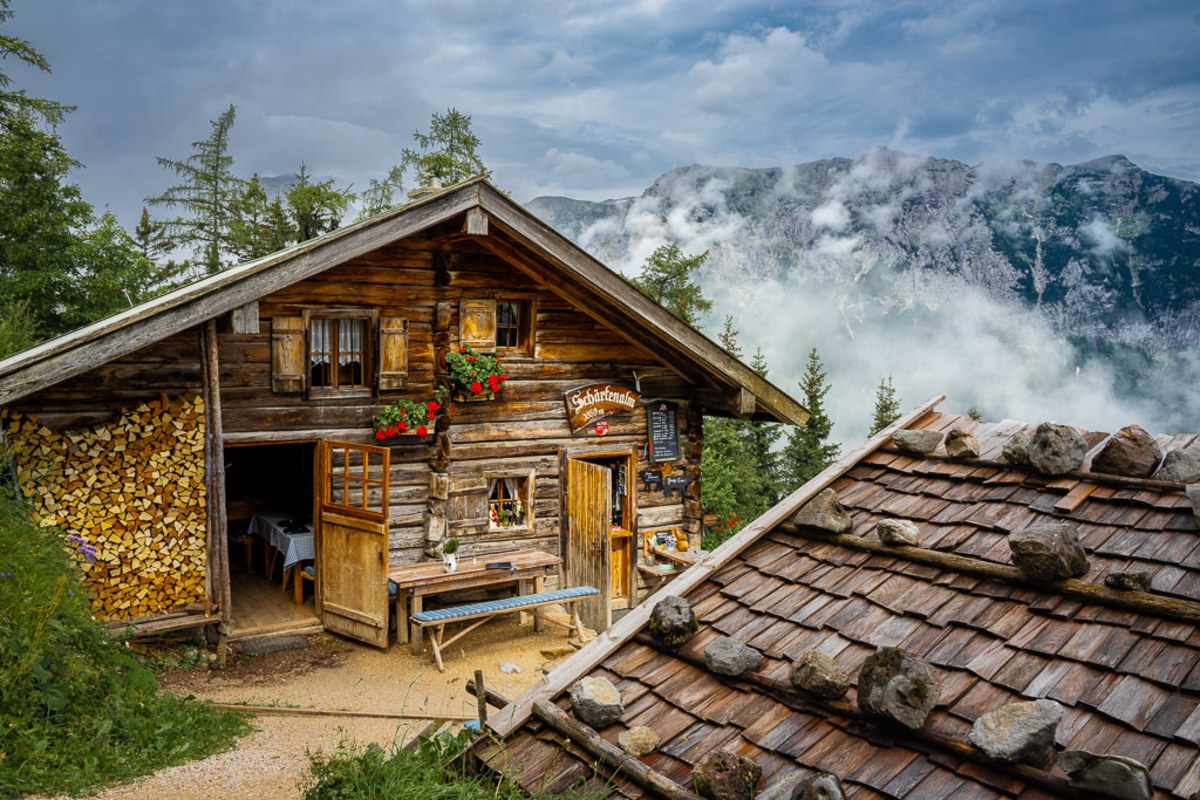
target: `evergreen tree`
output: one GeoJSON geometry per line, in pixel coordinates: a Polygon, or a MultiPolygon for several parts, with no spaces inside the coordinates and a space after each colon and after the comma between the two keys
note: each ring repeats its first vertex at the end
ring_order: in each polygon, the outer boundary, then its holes
{"type": "MultiPolygon", "coordinates": [[[[11,79],[0,73],[0,351],[7,354],[138,302],[154,283],[167,278],[139,253],[136,245],[110,214],[98,220],[77,186],[69,181],[69,171],[78,164],[66,153],[56,130],[71,107],[11,90],[11,79]]],[[[25,41],[0,34],[0,58],[14,57],[44,71],[50,70],[46,60],[25,41]]],[[[0,24],[11,18],[7,0],[0,0],[0,24]]]]}
{"type": "Polygon", "coordinates": [[[712,309],[712,302],[703,296],[701,287],[692,280],[692,274],[704,264],[708,257],[708,251],[687,257],[676,243],[659,246],[644,263],[640,274],[631,281],[633,285],[689,325],[697,325],[700,315],[712,309]]]}
{"type": "Polygon", "coordinates": [[[219,271],[234,254],[230,233],[231,207],[246,183],[232,174],[233,158],[229,151],[229,136],[236,117],[236,106],[231,106],[210,123],[212,128],[209,138],[192,143],[193,153],[184,160],[157,157],[158,163],[174,172],[183,181],[146,200],[151,205],[161,205],[181,209],[182,214],[164,223],[174,245],[192,247],[197,251],[204,269],[209,275],[219,271]]]}
{"type": "MultiPolygon", "coordinates": [[[[780,471],[780,453],[776,451],[775,446],[781,434],[781,424],[762,421],[748,423],[749,433],[749,450],[756,469],[762,478],[761,482],[765,495],[768,500],[767,507],[774,505],[782,498],[782,491],[780,471]]],[[[756,350],[750,366],[760,377],[767,378],[769,369],[761,347],[756,350]]]]}
{"type": "Polygon", "coordinates": [[[78,236],[92,221],[92,207],[84,201],[78,186],[68,181],[68,172],[75,163],[67,154],[54,128],[45,129],[29,108],[5,108],[0,135],[0,304],[11,310],[19,303],[29,315],[27,324],[34,338],[46,338],[68,329],[64,313],[75,291],[70,281],[73,257],[77,254],[78,236]]]}
{"type": "Polygon", "coordinates": [[[881,380],[876,391],[872,425],[868,434],[872,436],[881,431],[899,418],[901,413],[900,402],[895,390],[891,374],[881,380]]]}
{"type": "MultiPolygon", "coordinates": [[[[771,505],[768,474],[759,469],[754,448],[753,423],[744,420],[719,417],[705,417],[703,424],[703,451],[701,473],[705,508],[717,517],[717,525],[705,536],[704,549],[711,549],[748,522],[761,514],[771,505]]],[[[731,316],[725,316],[723,329],[718,338],[723,347],[734,357],[741,358],[742,352],[731,316]]]]}
{"type": "Polygon", "coordinates": [[[471,129],[471,118],[450,107],[445,114],[433,113],[428,133],[413,132],[418,149],[405,148],[402,153],[401,173],[411,167],[414,171],[418,185],[429,185],[434,177],[444,185],[450,185],[478,175],[490,174],[477,152],[481,142],[471,129]]]}
{"type": "Polygon", "coordinates": [[[824,408],[824,400],[830,389],[817,349],[813,347],[810,351],[807,366],[799,384],[804,396],[804,404],[810,412],[810,419],[806,425],[792,428],[781,456],[782,480],[785,493],[789,493],[810,480],[832,463],[840,453],[840,444],[829,441],[833,425],[824,408]]]}
{"type": "Polygon", "coordinates": [[[382,180],[373,178],[368,180],[368,188],[361,194],[362,204],[355,220],[362,220],[383,212],[393,207],[396,203],[396,195],[403,192],[403,167],[394,165],[386,177],[382,180]]]}
{"type": "Polygon", "coordinates": [[[334,179],[312,183],[308,174],[306,165],[302,162],[294,184],[283,194],[292,227],[292,242],[303,242],[339,228],[342,217],[354,196],[348,189],[339,190],[334,188],[334,179]]]}
{"type": "Polygon", "coordinates": [[[968,409],[966,413],[969,418],[976,422],[983,422],[983,414],[976,404],[972,404],[968,409]]]}
{"type": "Polygon", "coordinates": [[[155,261],[166,258],[171,250],[171,243],[162,223],[156,221],[152,219],[147,208],[143,207],[142,213],[138,224],[135,228],[133,237],[139,252],[146,258],[155,261]]]}
{"type": "MultiPolygon", "coordinates": [[[[14,116],[28,116],[39,119],[52,126],[62,123],[65,117],[74,107],[46,99],[28,96],[24,90],[9,90],[13,80],[6,74],[0,71],[0,120],[6,120],[14,116]]],[[[0,33],[0,60],[14,58],[48,74],[51,70],[46,58],[27,41],[0,33]]],[[[0,24],[7,22],[15,13],[9,9],[10,0],[0,0],[0,24]]]]}

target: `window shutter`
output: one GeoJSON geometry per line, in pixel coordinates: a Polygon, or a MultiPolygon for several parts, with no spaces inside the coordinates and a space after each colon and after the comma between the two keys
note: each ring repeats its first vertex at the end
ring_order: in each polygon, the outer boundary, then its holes
{"type": "Polygon", "coordinates": [[[303,392],[305,385],[305,334],[303,317],[273,317],[272,322],[272,391],[279,393],[294,393],[303,392]]]}
{"type": "Polygon", "coordinates": [[[408,320],[400,317],[380,317],[379,324],[378,390],[383,391],[392,391],[404,389],[407,383],[408,359],[408,320]]]}
{"type": "Polygon", "coordinates": [[[463,299],[460,305],[460,343],[481,350],[493,350],[496,345],[496,321],[495,300],[469,300],[463,299]]]}

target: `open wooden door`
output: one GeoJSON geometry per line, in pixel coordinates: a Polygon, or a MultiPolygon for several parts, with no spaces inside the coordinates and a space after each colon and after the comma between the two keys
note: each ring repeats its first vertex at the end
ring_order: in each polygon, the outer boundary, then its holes
{"type": "Polygon", "coordinates": [[[326,629],[380,647],[386,647],[388,642],[388,503],[390,452],[388,448],[331,441],[321,443],[318,545],[318,585],[322,622],[326,629]]]}
{"type": "Polygon", "coordinates": [[[597,632],[605,631],[612,624],[612,610],[610,592],[611,557],[610,540],[611,518],[611,474],[609,468],[570,458],[567,462],[568,520],[565,558],[567,585],[571,587],[583,585],[593,586],[600,590],[599,596],[582,601],[579,605],[579,614],[583,623],[597,632]]]}

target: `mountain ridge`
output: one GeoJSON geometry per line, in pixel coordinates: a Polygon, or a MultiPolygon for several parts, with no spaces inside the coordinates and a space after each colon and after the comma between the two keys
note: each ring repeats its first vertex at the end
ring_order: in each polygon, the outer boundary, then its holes
{"type": "MultiPolygon", "coordinates": [[[[633,273],[655,245],[674,240],[690,252],[710,251],[702,282],[710,294],[778,284],[800,293],[816,293],[841,310],[836,323],[854,334],[881,321],[949,325],[944,307],[948,297],[970,296],[994,316],[1008,313],[1046,325],[1046,335],[1068,343],[1071,353],[1057,352],[1065,376],[1091,366],[1108,366],[1112,393],[1150,402],[1149,413],[1159,414],[1153,393],[1180,397],[1179,388],[1165,372],[1199,362],[1200,323],[1200,184],[1146,172],[1120,153],[1069,165],[1028,161],[984,162],[976,165],[877,147],[853,159],[838,157],[784,167],[749,168],[691,165],[664,172],[640,196],[593,202],[565,197],[535,197],[526,207],[601,260],[633,273]]],[[[1200,407],[1190,398],[1176,418],[1200,431],[1200,407]]]]}

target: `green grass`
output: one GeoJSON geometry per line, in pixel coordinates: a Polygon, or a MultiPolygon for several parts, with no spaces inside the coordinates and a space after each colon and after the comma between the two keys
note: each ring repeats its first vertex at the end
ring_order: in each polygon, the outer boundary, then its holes
{"type": "Polygon", "coordinates": [[[359,750],[343,745],[332,754],[317,754],[311,757],[309,781],[303,792],[304,800],[391,800],[398,797],[407,800],[477,800],[482,797],[497,800],[547,800],[552,797],[586,800],[587,795],[572,793],[565,795],[530,795],[510,782],[497,782],[484,775],[467,775],[460,766],[460,758],[472,741],[472,732],[464,730],[455,735],[444,732],[432,738],[421,738],[413,749],[388,752],[375,743],[359,750]]]}
{"type": "Polygon", "coordinates": [[[104,627],[93,618],[73,556],[86,552],[86,542],[70,541],[57,529],[40,529],[32,523],[26,505],[13,499],[10,486],[0,486],[0,799],[32,793],[90,794],[108,784],[121,782],[230,748],[250,728],[238,714],[215,711],[198,700],[159,693],[153,674],[122,645],[111,640],[104,627]]]}

